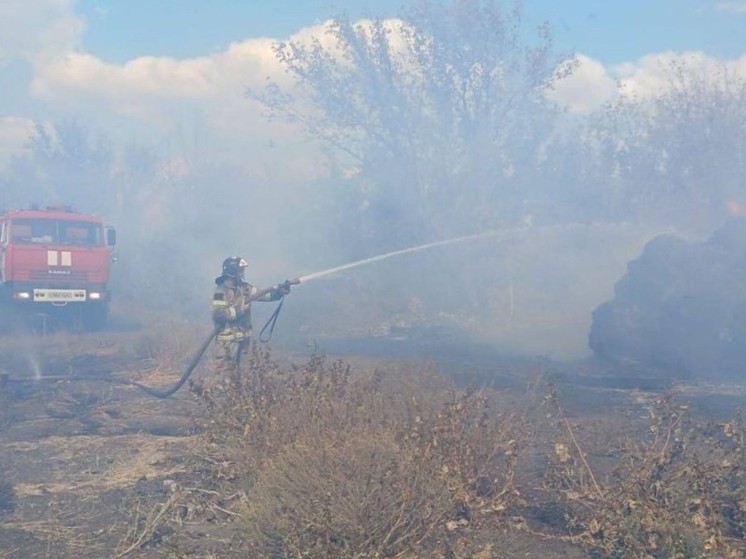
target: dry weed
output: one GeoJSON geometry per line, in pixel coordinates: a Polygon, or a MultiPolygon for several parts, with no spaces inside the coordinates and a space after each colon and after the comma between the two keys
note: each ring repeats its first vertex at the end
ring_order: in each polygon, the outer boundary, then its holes
{"type": "Polygon", "coordinates": [[[247,549],[260,557],[391,557],[420,550],[424,552],[446,545],[466,529],[482,526],[519,501],[513,477],[526,419],[517,411],[491,409],[491,401],[483,392],[439,388],[444,381],[401,382],[389,373],[352,371],[350,366],[315,354],[305,365],[285,371],[277,365],[267,351],[254,349],[244,374],[235,375],[215,386],[191,385],[206,414],[203,425],[208,445],[205,451],[216,475],[242,491],[245,505],[240,509],[247,549]]]}
{"type": "Polygon", "coordinates": [[[547,491],[560,494],[568,505],[567,534],[592,548],[600,549],[606,557],[635,559],[713,557],[732,559],[743,557],[746,549],[743,543],[746,532],[746,506],[744,429],[740,416],[729,422],[711,425],[698,423],[689,417],[686,406],[676,404],[670,395],[661,398],[651,410],[647,438],[617,442],[617,465],[609,475],[599,479],[556,400],[556,394],[552,393],[549,402],[564,431],[564,436],[557,436],[547,476],[547,491]]]}
{"type": "Polygon", "coordinates": [[[129,555],[155,540],[160,540],[169,531],[166,527],[171,519],[170,516],[176,507],[183,499],[183,494],[178,491],[174,491],[165,502],[157,504],[149,510],[142,510],[142,504],[139,500],[131,509],[131,515],[130,522],[126,528],[126,532],[119,544],[117,553],[113,557],[120,559],[129,555]]]}

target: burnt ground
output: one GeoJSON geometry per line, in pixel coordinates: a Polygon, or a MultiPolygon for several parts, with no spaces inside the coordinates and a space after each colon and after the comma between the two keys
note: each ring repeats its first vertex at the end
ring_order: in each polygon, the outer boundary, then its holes
{"type": "MultiPolygon", "coordinates": [[[[0,337],[0,372],[9,375],[0,391],[0,544],[0,559],[16,558],[79,559],[110,557],[244,557],[229,527],[235,516],[229,500],[212,499],[200,453],[200,437],[194,426],[195,401],[186,388],[170,399],[158,400],[116,379],[136,379],[149,385],[166,386],[174,381],[203,334],[180,327],[180,335],[131,329],[83,335],[57,334],[0,337]],[[179,522],[159,523],[158,518],[166,513],[179,522]],[[34,381],[35,374],[53,379],[34,381]]],[[[500,355],[456,337],[401,333],[392,337],[319,341],[320,350],[349,361],[428,359],[463,384],[488,385],[508,398],[519,397],[536,378],[550,379],[580,439],[594,426],[608,425],[610,430],[634,433],[652,405],[665,391],[672,391],[693,414],[715,421],[731,416],[746,400],[746,382],[679,382],[644,371],[630,372],[589,363],[559,364],[540,358],[530,359],[500,355]]],[[[500,535],[469,557],[592,557],[579,546],[516,528],[500,535]]],[[[548,509],[537,510],[532,521],[548,531],[557,520],[548,509]]],[[[301,348],[289,348],[283,359],[305,359],[301,348]]],[[[194,375],[209,376],[208,367],[199,366],[194,375]]]]}

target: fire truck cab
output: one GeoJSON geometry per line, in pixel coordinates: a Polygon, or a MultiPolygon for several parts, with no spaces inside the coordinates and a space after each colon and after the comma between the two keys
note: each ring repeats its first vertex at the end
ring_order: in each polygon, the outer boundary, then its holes
{"type": "Polygon", "coordinates": [[[41,208],[34,206],[29,209],[23,209],[0,212],[0,301],[7,312],[0,314],[0,320],[11,320],[25,316],[64,317],[83,329],[93,330],[102,327],[106,321],[110,296],[108,288],[111,264],[115,260],[113,249],[116,243],[116,230],[105,226],[100,217],[77,212],[66,206],[41,208]]]}

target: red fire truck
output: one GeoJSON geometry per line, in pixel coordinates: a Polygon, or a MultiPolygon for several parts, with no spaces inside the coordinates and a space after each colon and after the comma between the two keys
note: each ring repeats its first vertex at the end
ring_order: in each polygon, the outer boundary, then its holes
{"type": "Polygon", "coordinates": [[[25,317],[43,317],[45,326],[47,318],[63,318],[82,328],[92,330],[102,327],[106,321],[110,296],[108,286],[111,265],[115,260],[113,249],[116,243],[116,230],[105,226],[100,217],[77,212],[68,207],[32,208],[0,212],[0,301],[4,310],[0,316],[0,322],[14,320],[25,317]]]}

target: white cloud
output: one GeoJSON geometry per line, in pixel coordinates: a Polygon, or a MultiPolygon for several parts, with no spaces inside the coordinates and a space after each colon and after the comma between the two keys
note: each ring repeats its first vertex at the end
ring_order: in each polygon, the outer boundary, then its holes
{"type": "Polygon", "coordinates": [[[557,82],[549,95],[551,99],[573,112],[585,112],[595,109],[611,98],[616,92],[616,84],[615,80],[601,63],[585,55],[577,55],[578,66],[571,75],[557,82]]]}
{"type": "MultiPolygon", "coordinates": [[[[222,52],[207,56],[184,59],[150,56],[137,58],[122,64],[109,63],[91,54],[72,50],[62,52],[55,58],[47,58],[36,64],[30,92],[47,106],[84,124],[92,122],[107,135],[133,141],[155,142],[173,152],[187,149],[206,157],[231,157],[245,165],[256,159],[258,168],[270,157],[281,157],[285,148],[302,159],[301,165],[306,169],[316,156],[305,142],[301,146],[299,131],[291,125],[276,122],[268,124],[258,103],[246,97],[247,88],[260,88],[269,80],[287,84],[291,79],[277,60],[273,50],[274,39],[253,38],[231,44],[222,52]]],[[[324,24],[300,30],[290,39],[306,43],[311,37],[324,36],[324,24]]]]}
{"type": "Polygon", "coordinates": [[[626,93],[644,97],[652,96],[670,88],[672,83],[675,83],[677,68],[684,67],[688,71],[694,72],[700,77],[704,77],[714,83],[722,82],[725,75],[738,76],[746,81],[746,56],[733,60],[725,61],[711,57],[701,52],[687,52],[683,53],[665,52],[646,56],[635,62],[622,64],[611,68],[609,72],[618,77],[622,90],[626,93]]]}
{"type": "Polygon", "coordinates": [[[165,57],[141,57],[120,65],[109,64],[92,55],[73,52],[40,67],[32,85],[32,94],[50,98],[70,92],[96,93],[113,98],[119,98],[135,95],[156,95],[164,97],[208,97],[215,92],[215,79],[216,69],[214,64],[209,58],[197,58],[183,61],[165,57]]]}
{"type": "Polygon", "coordinates": [[[730,0],[732,1],[724,1],[716,3],[715,9],[718,11],[742,15],[746,15],[746,1],[730,0]]]}
{"type": "Polygon", "coordinates": [[[549,97],[573,112],[590,112],[620,94],[633,95],[639,98],[651,97],[670,89],[676,81],[676,68],[683,67],[714,83],[722,82],[726,76],[737,76],[746,81],[746,56],[733,60],[725,61],[708,56],[701,52],[664,52],[645,56],[637,60],[608,67],[585,55],[578,55],[578,66],[574,73],[558,82],[549,97]]]}
{"type": "MultiPolygon", "coordinates": [[[[242,96],[247,87],[262,85],[267,79],[283,82],[288,79],[273,51],[274,40],[267,38],[253,38],[240,42],[234,42],[223,52],[208,56],[187,59],[147,56],[134,59],[123,64],[110,64],[90,54],[72,51],[64,52],[58,57],[38,66],[32,89],[34,94],[50,98],[68,95],[93,92],[109,98],[119,98],[135,96],[157,96],[165,98],[220,98],[237,94],[242,96]]],[[[323,35],[323,25],[302,29],[290,39],[304,42],[310,37],[323,35]]]]}
{"type": "MultiPolygon", "coordinates": [[[[187,146],[196,152],[217,153],[248,164],[247,158],[264,163],[268,157],[282,157],[285,149],[297,155],[311,151],[293,125],[265,122],[260,105],[244,96],[248,87],[261,87],[268,79],[285,85],[292,79],[282,68],[273,51],[274,39],[253,38],[233,43],[222,52],[188,59],[150,56],[139,57],[122,64],[109,63],[79,48],[84,21],[74,14],[74,0],[0,0],[0,59],[19,58],[27,60],[34,70],[29,93],[42,101],[40,112],[29,116],[37,120],[67,118],[93,124],[105,134],[131,141],[161,142],[177,152],[187,146]]],[[[608,67],[586,55],[579,55],[576,72],[556,84],[552,98],[574,112],[589,112],[618,94],[618,85],[639,95],[651,95],[669,86],[671,63],[682,59],[702,72],[716,73],[722,62],[699,53],[669,53],[654,54],[620,65],[608,67]]],[[[23,119],[7,120],[0,128],[0,147],[6,153],[16,149],[23,137],[23,119]]],[[[305,45],[315,38],[331,49],[335,41],[326,31],[329,22],[298,30],[290,39],[305,45]]],[[[746,57],[726,63],[729,68],[746,76],[746,57]]],[[[393,20],[387,23],[393,29],[392,40],[399,40],[398,22],[393,20]]],[[[722,2],[733,10],[745,2],[722,2]]],[[[370,22],[363,20],[358,25],[369,26],[370,22]]]]}
{"type": "MultiPolygon", "coordinates": [[[[289,82],[290,78],[277,59],[273,48],[277,41],[269,38],[252,38],[244,41],[231,43],[225,51],[213,55],[188,59],[146,56],[131,60],[124,64],[110,64],[90,54],[73,51],[63,51],[58,57],[38,66],[32,89],[34,94],[50,98],[92,92],[111,98],[142,95],[147,96],[198,98],[223,98],[237,94],[242,97],[248,87],[262,86],[268,79],[281,84],[289,82]]],[[[336,41],[327,33],[329,22],[320,24],[301,29],[288,39],[299,44],[308,44],[315,39],[331,50],[336,41]]],[[[393,30],[400,29],[400,22],[393,20],[388,22],[393,30]]],[[[371,22],[363,19],[356,26],[369,27],[371,22]]],[[[392,33],[392,41],[400,40],[400,33],[392,33]]]]}
{"type": "Polygon", "coordinates": [[[54,57],[59,53],[66,53],[78,47],[80,38],[85,28],[85,22],[75,14],[73,8],[74,0],[3,0],[0,4],[0,63],[14,59],[24,59],[33,63],[54,57]]]}

